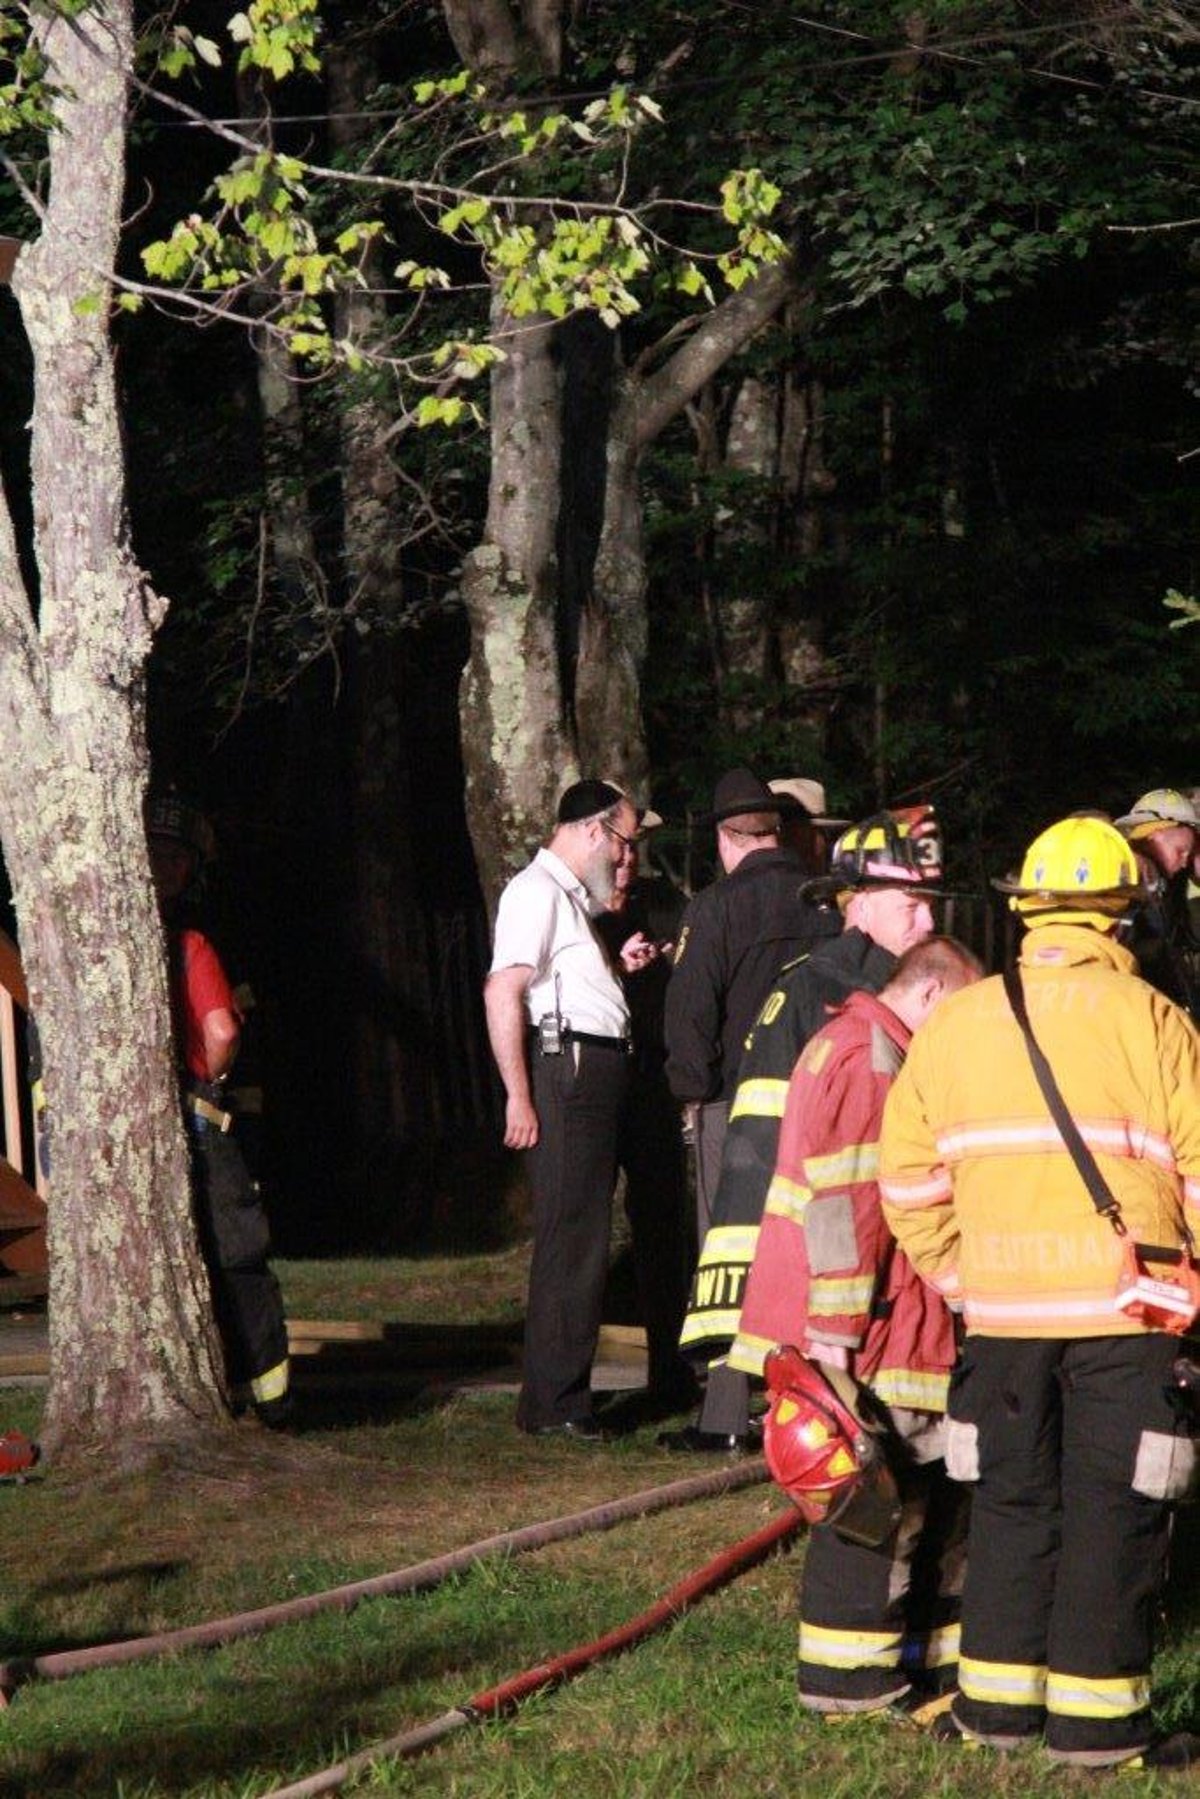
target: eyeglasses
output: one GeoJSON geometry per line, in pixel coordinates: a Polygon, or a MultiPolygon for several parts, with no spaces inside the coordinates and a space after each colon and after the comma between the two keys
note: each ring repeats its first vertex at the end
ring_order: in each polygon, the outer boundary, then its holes
{"type": "Polygon", "coordinates": [[[601,819],[600,822],[603,830],[622,844],[625,851],[632,853],[636,852],[641,841],[640,836],[627,836],[606,820],[601,819]]]}

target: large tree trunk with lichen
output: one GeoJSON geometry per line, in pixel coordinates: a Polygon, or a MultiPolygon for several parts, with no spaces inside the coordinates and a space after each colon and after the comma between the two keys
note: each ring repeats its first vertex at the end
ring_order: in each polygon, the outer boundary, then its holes
{"type": "Polygon", "coordinates": [[[141,807],[147,772],[142,710],[142,672],[160,605],[149,592],[126,544],[122,466],[103,271],[113,266],[120,222],[127,75],[132,66],[132,7],[127,0],[103,0],[78,17],[48,16],[38,28],[59,100],[60,127],[50,137],[50,195],[38,241],[22,254],[12,281],[33,354],[35,389],[31,434],[35,553],[40,588],[36,616],[23,580],[11,512],[0,506],[0,832],[12,884],[31,999],[41,1034],[52,1146],[52,1195],[49,1213],[51,1379],[43,1435],[49,1451],[82,1458],[103,1443],[107,1466],[222,1420],[219,1349],[191,1214],[187,1154],[180,1118],[161,931],[149,879],[141,807]]]}
{"type": "Polygon", "coordinates": [[[548,830],[558,792],[579,770],[565,719],[557,627],[558,582],[555,546],[560,464],[559,388],[551,322],[523,322],[517,331],[497,308],[493,317],[493,333],[507,353],[493,373],[491,389],[492,468],[484,539],[466,558],[461,587],[471,626],[471,650],[460,693],[468,817],[484,894],[491,908],[503,884],[548,830]]]}

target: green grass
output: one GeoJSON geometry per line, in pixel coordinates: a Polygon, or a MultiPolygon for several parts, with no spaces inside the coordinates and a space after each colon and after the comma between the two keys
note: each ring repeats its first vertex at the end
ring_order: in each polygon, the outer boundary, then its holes
{"type": "MultiPolygon", "coordinates": [[[[514,1432],[510,1396],[459,1396],[425,1409],[400,1396],[353,1397],[324,1400],[299,1436],[281,1440],[245,1425],[233,1437],[243,1456],[121,1483],[97,1479],[62,1489],[49,1480],[0,1489],[0,1652],[29,1654],[189,1622],[398,1567],[501,1530],[679,1477],[680,1465],[655,1447],[653,1425],[599,1451],[526,1440],[514,1432]]],[[[443,1712],[527,1666],[615,1626],[778,1511],[781,1500],[765,1484],[522,1557],[482,1565],[433,1593],[373,1602],[224,1649],[24,1688],[0,1721],[0,1794],[6,1799],[82,1795],[128,1799],[248,1799],[443,1712]]],[[[350,1790],[367,1795],[457,1794],[486,1799],[569,1794],[571,1799],[693,1799],[710,1792],[748,1799],[980,1799],[1078,1799],[1082,1783],[1030,1754],[1002,1761],[861,1721],[830,1728],[798,1712],[792,1694],[794,1588],[801,1544],[736,1581],[641,1647],[525,1704],[513,1717],[461,1731],[416,1761],[381,1763],[350,1790]]],[[[458,1324],[503,1321],[516,1276],[502,1257],[470,1259],[469,1304],[460,1263],[288,1264],[281,1270],[295,1315],[347,1317],[378,1294],[382,1310],[357,1314],[427,1321],[450,1317],[458,1324]]],[[[1172,1614],[1156,1673],[1156,1698],[1165,1724],[1200,1723],[1200,1519],[1181,1515],[1172,1614]]],[[[36,1430],[39,1395],[10,1389],[0,1396],[1,1423],[36,1430]]],[[[1187,1781],[1121,1776],[1120,1799],[1187,1790],[1187,1781]]]]}
{"type": "Polygon", "coordinates": [[[351,1258],[320,1260],[277,1260],[273,1265],[281,1283],[289,1318],[389,1321],[424,1324],[460,1322],[507,1324],[522,1318],[530,1246],[522,1243],[500,1252],[453,1257],[432,1255],[389,1259],[351,1258]]]}

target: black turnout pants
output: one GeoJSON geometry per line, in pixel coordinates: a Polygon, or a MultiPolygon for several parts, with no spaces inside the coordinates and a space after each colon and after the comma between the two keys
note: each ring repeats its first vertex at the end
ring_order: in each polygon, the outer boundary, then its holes
{"type": "Polygon", "coordinates": [[[635,1057],[619,1122],[618,1153],[626,1178],[625,1207],[629,1222],[640,1310],[648,1342],[648,1384],[652,1390],[667,1392],[690,1380],[690,1372],[680,1354],[678,1344],[687,1302],[693,1259],[689,1221],[685,1156],[678,1107],[660,1067],[640,1067],[635,1057]]]}
{"type": "Polygon", "coordinates": [[[189,1120],[200,1240],[213,1290],[214,1306],[225,1352],[227,1375],[232,1387],[249,1385],[256,1399],[280,1398],[286,1389],[288,1352],[286,1322],[281,1292],[268,1262],[270,1239],[265,1212],[236,1140],[199,1118],[189,1120]]]}
{"type": "Polygon", "coordinates": [[[591,1416],[591,1367],[598,1338],[608,1262],[612,1198],[615,1180],[618,1121],[630,1074],[628,1055],[599,1046],[570,1042],[560,1056],[533,1055],[533,1097],[539,1123],[539,1141],[529,1154],[533,1209],[533,1250],[526,1311],[523,1377],[517,1408],[518,1427],[529,1432],[591,1416]]]}
{"type": "Polygon", "coordinates": [[[1178,1341],[1159,1334],[1063,1340],[972,1337],[952,1383],[947,1458],[953,1473],[975,1481],[969,1538],[956,1715],[963,1726],[986,1739],[1029,1738],[1044,1732],[1046,1746],[1060,1759],[1091,1763],[1118,1760],[1147,1745],[1151,1734],[1149,1683],[1156,1610],[1165,1575],[1171,1499],[1183,1497],[1196,1457],[1190,1429],[1171,1401],[1168,1378],[1178,1341]]]}
{"type": "Polygon", "coordinates": [[[830,1524],[817,1525],[810,1534],[801,1579],[797,1682],[800,1701],[818,1712],[869,1710],[906,1694],[912,1686],[931,1694],[951,1689],[957,1668],[960,1601],[969,1504],[964,1488],[948,1479],[943,1461],[909,1464],[898,1455],[892,1458],[902,1505],[901,1519],[890,1540],[873,1549],[842,1539],[830,1524]]]}

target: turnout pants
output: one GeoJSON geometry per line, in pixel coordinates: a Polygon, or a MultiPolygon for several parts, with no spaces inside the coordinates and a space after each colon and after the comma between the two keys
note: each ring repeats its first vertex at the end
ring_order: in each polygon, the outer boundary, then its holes
{"type": "Polygon", "coordinates": [[[198,1117],[189,1119],[200,1240],[212,1286],[215,1312],[222,1338],[229,1382],[233,1390],[244,1389],[258,1406],[282,1399],[288,1390],[289,1372],[286,1322],[281,1292],[267,1259],[270,1245],[266,1214],[236,1141],[198,1117]]]}
{"type": "Polygon", "coordinates": [[[843,1540],[831,1525],[818,1525],[810,1534],[801,1580],[797,1681],[798,1699],[810,1709],[823,1713],[868,1711],[905,1696],[913,1687],[931,1695],[954,1685],[959,1645],[959,1614],[969,1499],[948,1477],[943,1460],[913,1464],[901,1447],[893,1460],[902,1506],[900,1521],[890,1541],[871,1549],[843,1540]]]}
{"type": "Polygon", "coordinates": [[[619,1160],[626,1176],[625,1197],[640,1310],[648,1342],[648,1384],[652,1391],[668,1395],[692,1384],[691,1370],[679,1354],[678,1342],[688,1296],[691,1262],[685,1153],[680,1132],[678,1107],[660,1067],[643,1067],[635,1057],[619,1125],[619,1160]]]}
{"type": "Polygon", "coordinates": [[[526,1313],[523,1377],[517,1408],[518,1427],[531,1431],[591,1416],[591,1369],[598,1338],[609,1251],[611,1203],[615,1180],[618,1121],[629,1078],[629,1056],[603,1047],[574,1042],[558,1056],[533,1055],[533,1098],[539,1122],[539,1142],[528,1152],[533,1204],[533,1249],[526,1313]]]}
{"type": "Polygon", "coordinates": [[[1186,1496],[1197,1457],[1191,1428],[1172,1402],[1167,1381],[1179,1341],[1160,1334],[1065,1340],[1014,1340],[971,1335],[952,1383],[947,1458],[952,1474],[974,1482],[956,1716],[967,1732],[1002,1747],[1040,1735],[1055,1758],[1099,1766],[1134,1755],[1151,1741],[1150,1676],[1154,1617],[1165,1574],[1171,1500],[1186,1496]]]}

